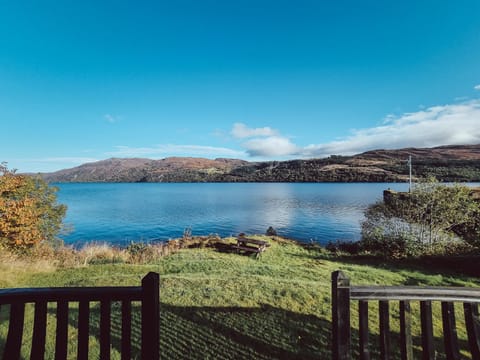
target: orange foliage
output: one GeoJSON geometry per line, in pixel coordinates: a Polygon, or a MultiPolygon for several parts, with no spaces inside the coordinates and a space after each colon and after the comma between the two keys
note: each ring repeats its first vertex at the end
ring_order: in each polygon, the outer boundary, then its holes
{"type": "Polygon", "coordinates": [[[50,188],[40,179],[24,175],[18,175],[11,171],[9,172],[3,164],[0,167],[0,246],[4,246],[17,249],[30,247],[38,244],[46,240],[51,233],[45,230],[50,224],[55,230],[60,228],[61,220],[65,212],[65,206],[55,204],[54,190],[50,188]],[[47,200],[45,195],[51,196],[47,200]],[[51,212],[55,215],[50,216],[51,212]]]}

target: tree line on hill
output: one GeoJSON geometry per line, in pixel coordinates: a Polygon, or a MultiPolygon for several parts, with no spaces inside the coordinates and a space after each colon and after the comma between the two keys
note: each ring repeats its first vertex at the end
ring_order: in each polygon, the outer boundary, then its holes
{"type": "Polygon", "coordinates": [[[406,162],[410,155],[413,160],[413,178],[424,178],[432,176],[442,182],[480,182],[480,145],[470,145],[468,146],[450,146],[425,149],[375,150],[352,156],[332,156],[320,159],[306,159],[282,161],[252,162],[234,159],[169,158],[159,160],[145,159],[110,159],[86,164],[76,167],[42,175],[48,182],[406,182],[410,173],[406,162]]]}

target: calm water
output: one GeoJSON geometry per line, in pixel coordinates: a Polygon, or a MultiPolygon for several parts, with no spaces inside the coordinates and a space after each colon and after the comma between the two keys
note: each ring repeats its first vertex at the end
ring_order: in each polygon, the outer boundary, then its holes
{"type": "Polygon", "coordinates": [[[99,241],[122,245],[135,241],[153,241],[181,237],[185,228],[190,227],[194,235],[218,234],[222,236],[234,235],[240,232],[251,233],[264,233],[269,226],[273,226],[280,235],[304,241],[316,241],[324,244],[331,240],[358,240],[360,236],[360,223],[363,218],[363,211],[370,204],[382,198],[383,189],[391,188],[400,191],[407,191],[407,184],[356,183],[352,184],[336,183],[239,183],[188,183],[174,184],[143,183],[139,184],[56,184],[60,189],[58,196],[60,202],[68,206],[66,221],[74,230],[64,237],[65,242],[78,245],[84,242],[99,241]]]}

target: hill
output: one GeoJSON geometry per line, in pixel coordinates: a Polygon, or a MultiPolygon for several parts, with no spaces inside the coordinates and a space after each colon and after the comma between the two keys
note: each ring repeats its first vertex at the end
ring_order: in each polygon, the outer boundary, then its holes
{"type": "Polygon", "coordinates": [[[227,173],[233,169],[248,163],[247,161],[232,159],[217,159],[213,160],[200,158],[178,157],[172,157],[159,160],[146,159],[140,158],[113,158],[96,162],[84,164],[74,168],[61,170],[53,173],[43,174],[44,179],[53,182],[190,182],[203,181],[204,178],[217,174],[227,173]]]}
{"type": "Polygon", "coordinates": [[[480,145],[445,146],[432,148],[408,148],[396,150],[375,150],[351,156],[343,156],[333,155],[327,158],[283,161],[251,162],[235,159],[212,159],[181,157],[175,157],[158,160],[144,159],[121,159],[115,158],[81,165],[77,167],[43,175],[46,180],[52,182],[405,182],[408,178],[407,158],[412,155],[413,169],[413,176],[418,177],[434,176],[441,181],[480,181],[480,145]]]}

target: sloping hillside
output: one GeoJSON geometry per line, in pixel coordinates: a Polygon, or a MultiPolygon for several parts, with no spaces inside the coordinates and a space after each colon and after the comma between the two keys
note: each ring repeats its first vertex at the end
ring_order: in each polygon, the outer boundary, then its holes
{"type": "Polygon", "coordinates": [[[233,159],[219,159],[211,160],[209,159],[181,157],[174,157],[158,160],[147,159],[139,158],[125,158],[127,159],[113,158],[96,162],[84,164],[74,168],[62,170],[53,173],[43,174],[44,178],[48,181],[55,182],[171,182],[178,181],[182,182],[195,181],[202,181],[203,177],[218,173],[222,174],[229,171],[234,168],[247,163],[246,161],[233,159]]]}

